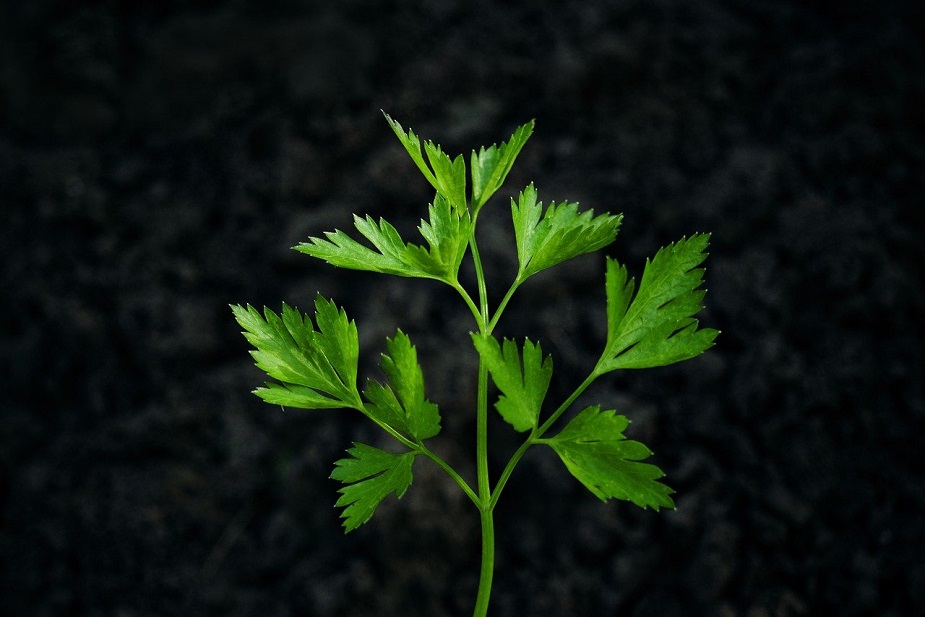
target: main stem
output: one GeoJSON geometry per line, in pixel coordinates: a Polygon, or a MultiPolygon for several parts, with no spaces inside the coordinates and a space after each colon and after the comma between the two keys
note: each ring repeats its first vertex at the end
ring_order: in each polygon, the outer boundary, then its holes
{"type": "MultiPolygon", "coordinates": [[[[477,446],[476,450],[479,505],[482,537],[482,552],[479,585],[473,617],[486,617],[490,598],[493,577],[495,549],[493,511],[488,464],[488,370],[486,364],[479,359],[477,407],[477,446]]],[[[480,308],[477,318],[480,332],[484,334],[490,334],[492,328],[490,324],[487,292],[483,267],[473,231],[470,243],[478,285],[480,308]]]]}
{"type": "Polygon", "coordinates": [[[477,427],[477,468],[480,518],[482,537],[482,549],[479,585],[473,617],[486,617],[489,603],[493,578],[495,549],[493,514],[493,504],[491,504],[490,481],[488,471],[487,440],[487,385],[488,371],[484,363],[480,361],[479,374],[477,427]]]}
{"type": "Polygon", "coordinates": [[[493,508],[483,508],[480,513],[482,536],[482,557],[479,586],[476,602],[473,614],[474,617],[486,617],[487,615],[492,583],[494,566],[494,537],[493,508]]]}

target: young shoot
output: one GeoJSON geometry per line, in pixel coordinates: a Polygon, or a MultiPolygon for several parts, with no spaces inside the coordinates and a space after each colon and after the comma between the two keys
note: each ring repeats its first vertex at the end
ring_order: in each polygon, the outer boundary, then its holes
{"type": "Polygon", "coordinates": [[[360,237],[336,229],[298,244],[295,250],[341,268],[438,281],[453,288],[473,317],[472,350],[479,360],[476,411],[476,483],[473,487],[427,443],[441,431],[440,407],[427,397],[424,375],[411,339],[400,329],[388,340],[380,365],[386,381],[358,382],[359,343],[356,324],[331,300],[317,296],[312,316],[283,303],[280,313],[238,305],[231,308],[252,347],[251,356],[271,380],[253,393],[270,404],[302,409],[351,409],[360,412],[398,442],[395,453],[357,442],[335,463],[331,477],[342,484],[337,501],[346,533],[368,522],[382,501],[392,495],[400,499],[412,484],[412,462],[421,455],[439,466],[461,489],[480,515],[482,539],[481,577],[472,615],[482,617],[487,614],[494,570],[495,539],[493,514],[507,482],[528,448],[544,446],[561,459],[568,471],[600,500],[624,500],[643,508],[673,508],[672,489],[662,482],[663,471],[649,462],[650,449],[625,435],[629,419],[598,404],[579,409],[568,421],[559,421],[590,384],[614,371],[665,366],[697,356],[712,346],[719,331],[700,327],[695,316],[703,307],[703,267],[710,235],[697,233],[662,248],[646,263],[638,284],[616,260],[605,258],[606,337],[594,368],[565,400],[546,403],[554,362],[537,341],[500,339],[493,332],[512,296],[531,276],[573,258],[602,249],[615,241],[623,215],[596,214],[568,201],[543,206],[532,183],[509,202],[519,267],[499,305],[490,307],[485,274],[477,242],[478,215],[502,185],[535,126],[532,121],[520,126],[506,142],[472,152],[467,165],[462,155],[451,158],[438,144],[423,140],[385,114],[388,123],[435,194],[418,229],[424,241],[407,242],[387,220],[355,216],[353,224],[360,237]],[[491,395],[496,413],[524,439],[498,477],[491,479],[488,466],[488,418],[491,395]],[[465,259],[470,259],[478,283],[474,295],[459,282],[459,269],[465,259]]]}

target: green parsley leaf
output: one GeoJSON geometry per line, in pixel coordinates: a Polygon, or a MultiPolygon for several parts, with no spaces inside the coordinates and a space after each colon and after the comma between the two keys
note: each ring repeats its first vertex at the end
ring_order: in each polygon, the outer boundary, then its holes
{"type": "Polygon", "coordinates": [[[389,385],[370,380],[364,396],[371,404],[366,406],[370,416],[417,440],[423,440],[436,436],[440,431],[440,417],[437,405],[425,399],[423,374],[417,359],[417,353],[408,336],[399,330],[394,338],[386,340],[390,356],[382,354],[380,366],[388,378],[389,385]]]}
{"type": "Polygon", "coordinates": [[[269,403],[309,409],[330,408],[362,408],[357,387],[357,373],[359,350],[357,330],[354,322],[349,320],[344,311],[319,295],[315,300],[317,332],[307,314],[303,316],[297,309],[283,304],[281,317],[266,307],[263,316],[252,306],[243,307],[239,305],[231,307],[237,321],[244,329],[243,335],[256,348],[250,352],[259,367],[279,383],[256,389],[254,393],[269,403]]]}
{"type": "Polygon", "coordinates": [[[422,220],[418,229],[429,245],[429,251],[417,245],[409,244],[406,249],[406,260],[431,276],[449,283],[456,280],[461,263],[468,249],[472,226],[468,211],[459,212],[451,209],[449,202],[442,196],[438,194],[429,208],[429,222],[422,220]]]}
{"type": "Polygon", "coordinates": [[[393,454],[365,444],[355,442],[353,447],[347,450],[351,457],[336,461],[331,478],[347,484],[338,491],[342,495],[334,505],[345,508],[341,515],[346,533],[350,532],[366,522],[372,517],[380,502],[393,492],[400,500],[412,482],[412,465],[415,455],[411,452],[393,454]]]}
{"type": "Polygon", "coordinates": [[[502,185],[522,148],[532,134],[535,122],[532,120],[517,129],[509,140],[499,146],[493,145],[486,149],[482,147],[478,153],[472,152],[470,165],[472,180],[472,209],[476,213],[502,185]]]}
{"type": "Polygon", "coordinates": [[[503,348],[492,335],[472,334],[473,341],[495,384],[502,393],[495,405],[500,415],[518,431],[526,431],[536,428],[542,404],[549,386],[553,369],[551,356],[543,358],[541,346],[525,340],[523,347],[523,364],[516,343],[512,340],[504,339],[503,348]]]}
{"type": "Polygon", "coordinates": [[[662,507],[673,508],[675,502],[668,496],[674,491],[656,480],[665,476],[657,466],[638,462],[651,456],[651,451],[641,443],[624,439],[623,432],[630,422],[625,416],[615,414],[613,410],[601,411],[599,405],[583,409],[556,437],[539,441],[551,447],[559,456],[570,472],[596,496],[603,501],[612,498],[630,501],[641,507],[651,507],[657,510],[662,507]]]}
{"type": "Polygon", "coordinates": [[[692,317],[702,309],[702,301],[706,292],[699,288],[703,281],[704,269],[696,267],[704,261],[709,240],[709,234],[696,234],[661,249],[651,261],[647,261],[636,297],[631,302],[634,286],[634,279],[628,279],[626,269],[608,257],[606,279],[608,336],[603,359],[598,369],[599,373],[620,369],[663,366],[694,357],[711,347],[719,331],[710,328],[698,329],[698,321],[692,317]]]}
{"type": "Polygon", "coordinates": [[[439,146],[428,140],[423,144],[427,159],[426,163],[421,152],[421,140],[409,129],[407,134],[399,123],[383,112],[387,121],[421,172],[428,181],[440,194],[446,198],[457,212],[467,211],[466,188],[466,172],[464,159],[461,154],[452,160],[439,146]]]}
{"type": "Polygon", "coordinates": [[[595,217],[592,210],[578,212],[578,204],[565,202],[561,204],[550,203],[544,215],[542,211],[542,203],[537,203],[537,193],[532,183],[520,194],[517,202],[512,200],[511,205],[519,262],[518,279],[522,281],[533,274],[580,255],[595,251],[613,242],[621,225],[622,215],[603,214],[595,217]]]}
{"type": "Polygon", "coordinates": [[[376,250],[359,243],[340,230],[325,233],[326,239],[311,237],[309,241],[295,246],[295,250],[326,261],[334,266],[349,269],[370,271],[400,276],[436,279],[452,284],[456,281],[460,265],[467,249],[471,228],[471,221],[467,211],[460,212],[452,210],[447,200],[438,193],[429,209],[430,221],[422,221],[419,230],[429,246],[429,250],[421,246],[405,242],[394,227],[382,218],[377,224],[370,215],[364,218],[354,215],[355,228],[372,243],[376,250]]]}

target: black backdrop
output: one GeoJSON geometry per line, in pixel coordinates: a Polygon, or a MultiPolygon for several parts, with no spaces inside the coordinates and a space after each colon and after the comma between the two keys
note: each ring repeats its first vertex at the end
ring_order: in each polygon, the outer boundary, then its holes
{"type": "MultiPolygon", "coordinates": [[[[502,194],[535,180],[541,196],[626,215],[619,241],[607,251],[637,273],[659,246],[695,231],[713,231],[704,322],[723,331],[715,349],[691,363],[603,379],[588,396],[633,418],[631,435],[649,443],[677,493],[678,510],[659,513],[593,499],[548,452],[531,452],[514,475],[498,510],[498,558],[493,615],[912,616],[925,605],[923,439],[923,241],[925,58],[918,3],[712,0],[475,2],[123,1],[76,2],[37,0],[5,6],[0,23],[0,334],[0,611],[3,615],[446,616],[469,614],[477,582],[479,522],[471,506],[433,466],[417,463],[415,483],[402,501],[387,500],[369,525],[345,537],[339,529],[330,465],[355,438],[383,446],[383,436],[349,412],[281,412],[248,394],[260,381],[227,304],[309,305],[317,291],[334,298],[357,320],[362,344],[361,377],[373,375],[385,338],[401,326],[418,345],[432,399],[440,403],[446,429],[433,447],[472,476],[474,358],[466,344],[471,321],[450,290],[426,282],[341,272],[287,249],[310,234],[350,226],[351,212],[385,216],[410,235],[431,194],[381,117],[380,109],[456,153],[506,138],[517,124],[536,117],[538,127],[502,194]]],[[[595,360],[603,340],[603,257],[579,259],[526,286],[499,326],[502,334],[539,337],[556,358],[552,401],[571,389],[595,360]]],[[[490,203],[482,239],[495,299],[512,272],[505,195],[490,203]]],[[[518,441],[505,425],[494,424],[494,473],[518,441]]]]}

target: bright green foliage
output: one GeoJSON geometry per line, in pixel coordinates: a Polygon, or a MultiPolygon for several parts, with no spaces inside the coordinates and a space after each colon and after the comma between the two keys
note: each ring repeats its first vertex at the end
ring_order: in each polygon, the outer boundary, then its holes
{"type": "Polygon", "coordinates": [[[315,302],[318,331],[314,329],[311,319],[284,303],[281,316],[266,308],[263,316],[253,307],[232,306],[232,310],[247,339],[256,348],[251,353],[258,367],[280,382],[255,390],[255,394],[270,403],[309,409],[332,408],[360,408],[361,403],[357,389],[358,337],[355,323],[348,320],[345,312],[319,295],[315,302]]]}
{"type": "Polygon", "coordinates": [[[696,267],[704,261],[709,240],[708,234],[697,234],[661,249],[651,261],[647,261],[637,296],[630,302],[634,286],[634,279],[627,279],[626,269],[608,258],[606,280],[608,337],[600,368],[602,372],[625,368],[643,368],[667,365],[697,356],[710,347],[718,334],[715,329],[697,329],[698,321],[692,317],[701,310],[705,290],[698,289],[702,285],[704,269],[696,267]]]}
{"type": "MultiPolygon", "coordinates": [[[[423,175],[438,193],[446,198],[452,206],[460,211],[467,209],[466,190],[466,169],[461,154],[452,160],[439,146],[430,141],[423,142],[423,155],[421,141],[410,128],[406,133],[400,124],[385,114],[387,121],[423,175]]],[[[478,153],[473,151],[471,157],[472,193],[471,210],[474,215],[502,185],[522,148],[532,134],[535,122],[531,121],[518,128],[507,142],[480,149],[478,153]]]]}
{"type": "Polygon", "coordinates": [[[345,508],[341,515],[346,533],[352,531],[369,520],[382,500],[392,493],[400,499],[412,482],[412,464],[416,454],[412,452],[394,454],[360,443],[354,443],[354,447],[347,451],[351,457],[336,461],[331,478],[346,484],[338,491],[342,494],[335,505],[345,508]]]}
{"type": "Polygon", "coordinates": [[[335,266],[347,269],[363,270],[408,277],[432,278],[453,284],[466,251],[471,230],[470,218],[467,212],[451,209],[449,202],[438,193],[429,209],[430,221],[422,221],[419,230],[431,248],[404,242],[395,228],[383,219],[376,223],[372,217],[354,217],[355,228],[372,243],[376,251],[359,243],[340,230],[325,233],[327,239],[311,237],[307,243],[301,243],[293,248],[301,252],[326,261],[335,266]]]}
{"type": "Polygon", "coordinates": [[[495,384],[502,393],[495,405],[500,415],[518,431],[527,431],[537,427],[541,407],[550,383],[553,368],[551,355],[543,358],[541,346],[525,340],[523,347],[523,364],[516,344],[513,340],[505,339],[502,347],[493,336],[473,334],[472,339],[495,384]]]}
{"type": "Polygon", "coordinates": [[[400,124],[385,113],[386,119],[401,142],[422,173],[438,193],[446,198],[459,213],[467,209],[466,190],[466,174],[465,163],[461,154],[452,160],[439,146],[430,141],[425,141],[423,145],[427,158],[426,164],[421,152],[421,141],[410,129],[406,134],[400,124]]]}
{"type": "Polygon", "coordinates": [[[417,359],[417,353],[408,336],[399,330],[393,339],[387,339],[387,345],[391,356],[383,355],[381,361],[381,368],[388,378],[390,384],[384,384],[371,380],[363,395],[370,403],[366,408],[369,416],[393,428],[414,440],[419,441],[433,437],[440,432],[440,418],[438,406],[425,399],[423,374],[417,359]]]}
{"type": "Polygon", "coordinates": [[[674,503],[669,496],[673,491],[657,480],[665,475],[657,466],[638,462],[652,455],[648,448],[639,442],[626,440],[623,433],[629,423],[628,419],[611,411],[601,411],[599,405],[583,409],[557,436],[543,441],[557,453],[571,473],[595,495],[603,501],[612,498],[627,500],[641,507],[651,507],[657,510],[661,507],[674,508],[674,503]]]}
{"type": "Polygon", "coordinates": [[[575,202],[550,203],[544,210],[531,183],[510,203],[519,268],[501,302],[492,309],[476,233],[479,212],[501,187],[534,128],[532,121],[518,127],[508,141],[472,152],[468,177],[463,156],[450,157],[435,143],[423,140],[386,115],[387,121],[421,173],[436,193],[418,229],[426,244],[407,243],[389,221],[354,215],[354,226],[368,245],[337,229],[299,244],[294,249],[342,268],[442,281],[457,291],[476,321],[471,338],[479,360],[476,412],[476,487],[424,443],[440,433],[442,419],[437,405],[426,398],[423,371],[411,339],[400,330],[387,343],[380,364],[385,381],[369,380],[362,396],[357,387],[359,347],[356,326],[333,302],[317,296],[314,319],[284,304],[281,314],[238,306],[232,307],[258,365],[273,381],[254,392],[268,403],[299,408],[352,408],[366,415],[405,449],[397,454],[359,443],[348,450],[349,456],[336,462],[331,478],[343,483],[337,503],[347,533],[369,520],[382,500],[391,494],[401,498],[411,484],[413,460],[420,454],[442,468],[479,510],[483,534],[483,559],[474,617],[487,615],[494,560],[494,508],[514,469],[529,448],[539,444],[549,446],[577,479],[601,500],[620,499],[648,509],[673,508],[672,490],[660,481],[664,472],[646,461],[652,454],[646,446],[624,436],[630,420],[596,404],[583,409],[553,437],[545,436],[595,380],[614,370],[662,366],[697,356],[712,345],[718,331],[699,327],[695,316],[702,308],[704,263],[709,235],[697,234],[661,249],[646,265],[637,290],[625,267],[607,258],[605,279],[607,335],[602,354],[586,379],[544,419],[554,364],[538,343],[497,338],[493,332],[512,296],[529,277],[568,260],[607,247],[616,239],[623,215],[580,210],[575,202]],[[488,461],[488,412],[489,378],[499,391],[495,407],[502,418],[526,437],[492,485],[488,461]],[[469,257],[478,295],[473,297],[459,280],[460,265],[469,257]]]}
{"type": "Polygon", "coordinates": [[[512,200],[511,205],[519,262],[518,279],[523,280],[536,273],[577,256],[599,250],[614,241],[622,220],[622,215],[603,214],[595,217],[590,209],[579,213],[577,203],[550,203],[543,215],[542,204],[537,202],[537,193],[532,183],[520,195],[517,202],[512,200]]]}
{"type": "Polygon", "coordinates": [[[531,120],[517,129],[509,140],[500,146],[494,145],[488,148],[481,148],[478,153],[472,152],[471,160],[472,190],[472,210],[477,213],[489,198],[500,188],[507,176],[517,156],[532,133],[534,128],[534,121],[531,120]]]}

